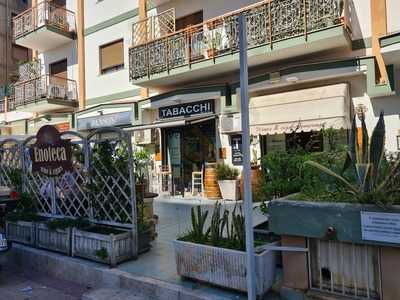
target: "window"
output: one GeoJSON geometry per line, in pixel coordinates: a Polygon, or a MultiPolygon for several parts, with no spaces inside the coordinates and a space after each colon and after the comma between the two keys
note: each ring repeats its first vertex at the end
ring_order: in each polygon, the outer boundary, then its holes
{"type": "Polygon", "coordinates": [[[184,29],[193,25],[195,25],[203,22],[203,11],[199,11],[189,15],[176,19],[176,31],[183,29],[184,29]]]}
{"type": "Polygon", "coordinates": [[[135,121],[139,120],[139,106],[138,102],[135,102],[134,105],[134,117],[135,121]]]}
{"type": "Polygon", "coordinates": [[[400,150],[400,135],[398,136],[397,137],[397,149],[400,150]]]}
{"type": "Polygon", "coordinates": [[[123,39],[104,45],[100,47],[100,73],[105,74],[119,70],[124,68],[124,58],[123,39]]]}
{"type": "Polygon", "coordinates": [[[29,51],[27,48],[14,44],[12,46],[12,55],[13,59],[17,62],[25,62],[29,60],[29,51]]]}

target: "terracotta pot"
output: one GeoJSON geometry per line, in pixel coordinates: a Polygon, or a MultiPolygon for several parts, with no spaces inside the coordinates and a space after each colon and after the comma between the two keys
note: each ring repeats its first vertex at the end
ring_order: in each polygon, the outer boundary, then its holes
{"type": "MultiPolygon", "coordinates": [[[[262,178],[262,172],[260,168],[260,166],[252,166],[251,169],[251,175],[250,173],[251,183],[252,193],[253,195],[257,194],[261,186],[262,178]]],[[[240,179],[240,189],[241,199],[244,199],[244,195],[243,178],[243,171],[242,171],[240,179]]],[[[253,203],[255,200],[257,199],[253,199],[253,203]]]]}

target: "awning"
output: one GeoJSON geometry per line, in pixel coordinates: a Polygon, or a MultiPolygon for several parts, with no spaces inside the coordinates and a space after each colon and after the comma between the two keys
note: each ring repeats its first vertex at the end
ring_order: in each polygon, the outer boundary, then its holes
{"type": "Polygon", "coordinates": [[[127,128],[122,129],[128,131],[138,131],[142,130],[160,128],[164,128],[179,127],[191,124],[195,124],[207,121],[216,118],[216,115],[206,115],[208,116],[204,116],[190,117],[186,118],[177,120],[161,121],[156,122],[152,124],[143,125],[139,126],[135,126],[127,128]]]}
{"type": "Polygon", "coordinates": [[[350,104],[349,89],[347,84],[337,84],[328,86],[306,89],[283,93],[250,98],[250,128],[251,134],[258,135],[289,133],[294,131],[299,132],[318,131],[324,128],[345,129],[350,128],[350,104]]]}

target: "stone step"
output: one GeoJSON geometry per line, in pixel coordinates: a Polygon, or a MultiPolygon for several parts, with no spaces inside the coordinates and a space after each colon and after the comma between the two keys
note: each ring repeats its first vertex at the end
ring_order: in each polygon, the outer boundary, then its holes
{"type": "Polygon", "coordinates": [[[142,296],[138,295],[134,292],[131,290],[120,289],[116,289],[100,288],[102,289],[97,289],[86,293],[82,296],[81,300],[148,300],[157,300],[155,299],[150,299],[147,297],[142,296]]]}

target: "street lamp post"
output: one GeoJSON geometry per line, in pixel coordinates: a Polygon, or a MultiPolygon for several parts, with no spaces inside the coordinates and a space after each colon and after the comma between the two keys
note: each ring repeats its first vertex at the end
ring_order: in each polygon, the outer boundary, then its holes
{"type": "Polygon", "coordinates": [[[247,50],[247,35],[246,18],[243,12],[239,17],[240,58],[240,78],[241,102],[242,124],[243,162],[243,171],[244,179],[243,183],[244,193],[244,204],[245,220],[246,242],[247,266],[247,280],[248,300],[256,300],[256,277],[255,268],[254,245],[253,226],[252,213],[253,211],[251,186],[250,181],[250,173],[251,169],[250,162],[250,143],[249,120],[249,110],[248,87],[248,73],[247,50]]]}

